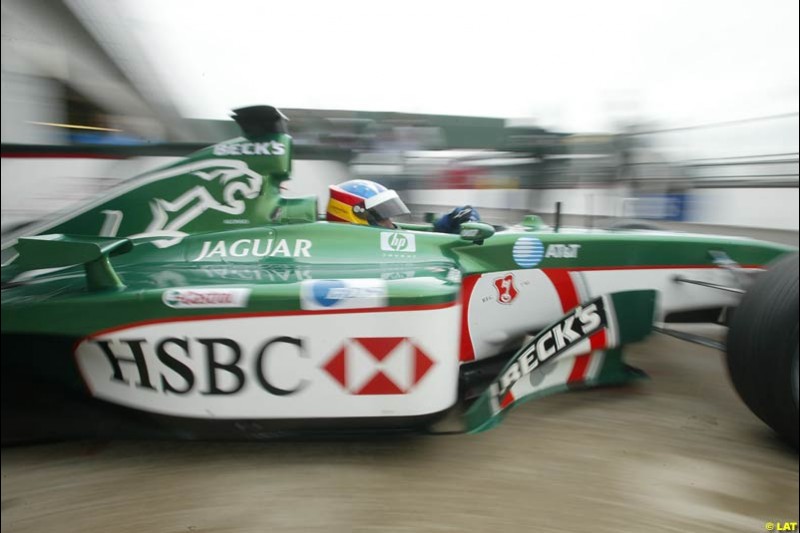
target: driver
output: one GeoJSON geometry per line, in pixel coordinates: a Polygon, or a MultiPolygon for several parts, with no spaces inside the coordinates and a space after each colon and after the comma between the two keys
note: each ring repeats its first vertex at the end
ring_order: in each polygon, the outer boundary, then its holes
{"type": "Polygon", "coordinates": [[[347,181],[338,185],[329,186],[330,197],[327,209],[327,221],[344,222],[364,225],[381,226],[387,228],[396,228],[390,217],[411,213],[394,190],[388,189],[380,184],[369,180],[356,179],[347,181]]]}
{"type": "MultiPolygon", "coordinates": [[[[327,221],[344,222],[364,225],[379,226],[391,229],[397,228],[390,217],[411,213],[394,190],[389,189],[378,183],[368,180],[357,179],[344,182],[338,185],[333,185],[329,187],[330,196],[328,204],[326,217],[327,221]]],[[[453,233],[458,233],[463,222],[480,220],[479,212],[470,206],[465,206],[456,208],[434,221],[433,229],[438,232],[453,233]]]]}

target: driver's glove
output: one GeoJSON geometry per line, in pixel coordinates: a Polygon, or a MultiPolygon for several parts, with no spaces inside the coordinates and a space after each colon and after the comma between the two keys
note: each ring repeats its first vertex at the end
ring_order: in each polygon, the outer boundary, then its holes
{"type": "Polygon", "coordinates": [[[472,221],[480,221],[480,216],[477,210],[468,205],[466,206],[458,207],[437,219],[434,223],[434,231],[446,233],[458,233],[462,223],[472,221]]]}

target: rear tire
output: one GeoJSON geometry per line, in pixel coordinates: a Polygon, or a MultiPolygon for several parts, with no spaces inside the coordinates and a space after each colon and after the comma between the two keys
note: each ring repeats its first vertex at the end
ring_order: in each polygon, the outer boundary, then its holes
{"type": "Polygon", "coordinates": [[[760,275],[745,295],[730,324],[727,341],[727,363],[730,375],[737,392],[753,413],[796,447],[798,442],[798,255],[794,253],[780,258],[769,266],[768,271],[760,275]]]}

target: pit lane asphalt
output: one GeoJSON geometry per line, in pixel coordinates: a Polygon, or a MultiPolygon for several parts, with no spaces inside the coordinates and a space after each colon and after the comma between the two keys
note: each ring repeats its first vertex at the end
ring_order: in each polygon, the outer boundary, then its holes
{"type": "Polygon", "coordinates": [[[765,524],[798,521],[798,456],[747,410],[729,384],[722,353],[655,333],[645,342],[628,347],[628,361],[648,372],[653,379],[626,387],[561,394],[516,407],[499,427],[483,434],[372,439],[245,443],[161,442],[79,442],[2,449],[2,531],[116,532],[269,531],[537,531],[552,532],[699,531],[765,531],[765,524]]]}

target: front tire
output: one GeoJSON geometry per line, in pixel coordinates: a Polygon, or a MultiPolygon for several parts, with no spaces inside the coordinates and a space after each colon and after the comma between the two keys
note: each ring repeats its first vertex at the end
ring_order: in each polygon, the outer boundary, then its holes
{"type": "Polygon", "coordinates": [[[746,293],[731,322],[727,340],[727,364],[732,381],[738,393],[751,411],[797,448],[798,444],[798,304],[798,254],[794,253],[780,258],[769,266],[768,271],[761,275],[746,293]]]}

